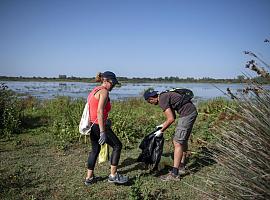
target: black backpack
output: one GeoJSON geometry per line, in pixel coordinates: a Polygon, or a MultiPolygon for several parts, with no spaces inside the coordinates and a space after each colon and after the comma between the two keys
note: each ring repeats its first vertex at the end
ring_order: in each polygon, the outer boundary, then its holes
{"type": "Polygon", "coordinates": [[[160,94],[170,92],[175,92],[179,94],[183,97],[182,100],[181,105],[187,104],[186,103],[191,101],[191,100],[194,96],[193,92],[191,90],[184,88],[172,88],[172,89],[161,92],[160,94]]]}

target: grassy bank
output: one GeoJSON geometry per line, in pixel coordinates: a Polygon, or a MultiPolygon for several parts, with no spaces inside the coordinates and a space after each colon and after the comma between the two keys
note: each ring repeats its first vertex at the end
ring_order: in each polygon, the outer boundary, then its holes
{"type": "MultiPolygon", "coordinates": [[[[109,172],[109,163],[97,164],[96,173],[101,176],[101,180],[96,184],[90,187],[85,187],[83,183],[86,167],[86,162],[90,146],[89,142],[85,143],[84,139],[79,141],[78,125],[84,104],[84,100],[74,100],[64,97],[46,101],[40,101],[32,97],[17,100],[15,94],[7,93],[5,99],[15,99],[17,104],[10,104],[6,102],[4,116],[9,116],[9,118],[4,117],[2,124],[10,121],[19,126],[1,129],[0,154],[1,163],[0,176],[1,199],[130,199],[172,199],[176,198],[187,199],[201,199],[205,194],[196,191],[193,187],[201,185],[202,181],[200,177],[210,172],[215,168],[214,161],[209,157],[208,148],[215,140],[212,129],[226,118],[226,109],[235,106],[232,102],[222,99],[217,99],[206,102],[201,102],[198,106],[199,116],[195,125],[189,155],[189,166],[191,174],[186,176],[177,184],[161,182],[156,174],[151,174],[143,164],[135,162],[139,154],[138,144],[146,134],[153,130],[155,126],[163,121],[164,117],[160,109],[156,106],[152,106],[140,99],[131,99],[127,101],[115,101],[110,116],[113,122],[113,129],[120,138],[124,146],[121,157],[119,171],[130,176],[130,182],[124,186],[111,185],[107,181],[107,176],[109,172]]],[[[160,165],[161,173],[166,173],[172,162],[172,154],[173,149],[170,139],[174,131],[175,125],[167,131],[165,136],[166,140],[164,151],[160,165]]]]}
{"type": "MultiPolygon", "coordinates": [[[[211,166],[205,166],[203,159],[198,157],[191,161],[196,168],[193,169],[194,173],[185,177],[181,181],[176,184],[173,182],[164,183],[152,174],[141,164],[135,162],[140,151],[136,148],[127,150],[123,150],[121,157],[119,171],[129,176],[130,180],[129,184],[122,186],[111,184],[107,182],[107,178],[109,171],[109,163],[97,164],[95,173],[101,176],[101,180],[94,185],[89,187],[84,186],[83,181],[85,174],[87,156],[90,148],[88,144],[78,143],[73,145],[68,150],[64,151],[58,149],[52,144],[49,134],[42,129],[36,129],[17,136],[13,141],[1,140],[1,157],[1,172],[0,184],[1,192],[0,199],[129,199],[133,196],[137,197],[142,196],[146,199],[172,199],[176,198],[187,199],[201,199],[201,194],[197,193],[190,185],[199,185],[202,181],[199,177],[211,171],[211,166]],[[136,178],[139,174],[141,179],[136,178]]],[[[165,148],[163,161],[171,163],[171,156],[170,158],[171,148],[170,143],[167,143],[165,148]]]]}

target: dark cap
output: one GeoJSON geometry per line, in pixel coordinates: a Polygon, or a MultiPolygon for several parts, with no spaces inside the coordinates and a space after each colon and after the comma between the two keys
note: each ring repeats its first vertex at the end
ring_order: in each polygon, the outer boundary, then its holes
{"type": "Polygon", "coordinates": [[[148,100],[149,97],[153,97],[157,95],[158,95],[158,91],[148,90],[146,91],[145,91],[144,95],[144,99],[147,100],[148,100]]]}
{"type": "Polygon", "coordinates": [[[113,72],[107,71],[106,71],[103,73],[102,74],[103,77],[108,79],[112,81],[113,85],[119,84],[118,80],[117,80],[116,76],[113,72]]]}

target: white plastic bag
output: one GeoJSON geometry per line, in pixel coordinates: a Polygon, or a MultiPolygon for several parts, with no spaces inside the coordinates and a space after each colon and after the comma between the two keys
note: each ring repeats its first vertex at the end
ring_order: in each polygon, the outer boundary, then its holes
{"type": "Polygon", "coordinates": [[[82,115],[79,126],[79,131],[81,134],[82,135],[90,135],[91,127],[92,129],[92,124],[90,123],[89,116],[89,107],[88,102],[86,102],[82,115]]]}

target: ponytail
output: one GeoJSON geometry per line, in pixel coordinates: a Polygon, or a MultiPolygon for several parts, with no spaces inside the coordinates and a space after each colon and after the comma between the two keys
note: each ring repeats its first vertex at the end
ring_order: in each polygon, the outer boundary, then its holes
{"type": "Polygon", "coordinates": [[[102,82],[102,73],[100,72],[98,72],[95,79],[97,83],[98,82],[102,82]]]}

